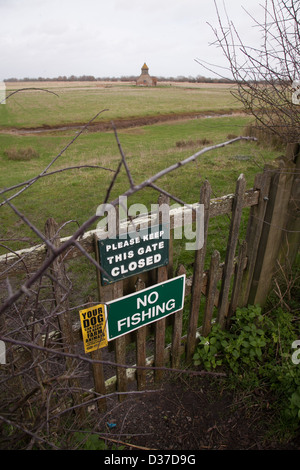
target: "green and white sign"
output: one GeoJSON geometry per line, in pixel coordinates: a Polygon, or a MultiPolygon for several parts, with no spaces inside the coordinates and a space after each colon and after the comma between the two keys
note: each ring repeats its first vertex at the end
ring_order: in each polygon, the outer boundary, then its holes
{"type": "Polygon", "coordinates": [[[118,299],[107,302],[107,336],[109,341],[130,332],[168,316],[182,309],[184,304],[185,282],[185,274],[155,285],[118,299]]]}
{"type": "Polygon", "coordinates": [[[101,279],[102,285],[104,285],[165,265],[169,264],[169,225],[165,224],[151,227],[135,232],[124,234],[112,239],[98,240],[98,246],[101,264],[108,276],[101,272],[101,279]]]}
{"type": "Polygon", "coordinates": [[[185,286],[185,274],[155,285],[137,292],[109,302],[107,304],[107,336],[109,341],[121,336],[176,312],[182,309],[184,304],[185,286]]]}

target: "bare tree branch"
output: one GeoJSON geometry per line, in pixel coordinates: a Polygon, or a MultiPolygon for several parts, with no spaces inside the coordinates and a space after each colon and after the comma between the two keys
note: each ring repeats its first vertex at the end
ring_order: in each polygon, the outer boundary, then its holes
{"type": "Polygon", "coordinates": [[[100,114],[106,111],[107,111],[107,109],[103,109],[94,116],[88,123],[84,125],[80,132],[59,152],[59,154],[55,156],[52,160],[41,173],[34,178],[29,181],[22,189],[10,197],[5,201],[1,203],[0,202],[0,207],[6,203],[7,202],[13,199],[18,196],[26,190],[42,177],[46,174],[48,170],[61,156],[79,137],[88,127],[100,114]]]}
{"type": "MultiPolygon", "coordinates": [[[[86,165],[71,166],[64,168],[60,169],[40,175],[40,178],[50,176],[66,171],[77,169],[89,168],[96,169],[102,169],[106,171],[115,172],[115,170],[98,165],[90,165],[86,164],[86,165]]],[[[19,187],[21,187],[30,184],[30,183],[35,181],[36,177],[35,177],[21,183],[19,183],[8,188],[5,188],[0,191],[0,195],[10,191],[19,187]]]]}
{"type": "Polygon", "coordinates": [[[11,93],[1,101],[0,100],[0,104],[4,102],[4,101],[8,99],[13,95],[20,92],[33,90],[45,92],[52,94],[58,97],[60,96],[56,93],[52,91],[46,89],[31,87],[27,87],[29,88],[25,88],[19,89],[11,93]]]}
{"type": "Polygon", "coordinates": [[[114,130],[115,136],[119,149],[124,167],[125,167],[129,182],[130,182],[130,186],[133,187],[134,185],[133,179],[128,166],[127,163],[121,144],[119,140],[116,128],[113,122],[112,121],[112,126],[114,130]]]}
{"type": "MultiPolygon", "coordinates": [[[[229,70],[237,86],[236,91],[232,90],[232,95],[244,105],[245,110],[255,118],[255,128],[276,136],[284,143],[298,142],[300,134],[300,117],[299,106],[292,104],[292,88],[294,80],[299,79],[300,47],[300,24],[299,20],[300,8],[299,0],[266,0],[262,8],[265,19],[261,22],[248,13],[254,25],[263,39],[261,49],[245,45],[237,29],[228,16],[225,7],[225,20],[222,19],[222,15],[215,0],[215,5],[218,21],[218,27],[211,27],[216,39],[213,45],[220,48],[227,61],[229,70]]],[[[216,67],[198,58],[197,62],[212,72],[219,74],[215,71],[216,67]]]]}

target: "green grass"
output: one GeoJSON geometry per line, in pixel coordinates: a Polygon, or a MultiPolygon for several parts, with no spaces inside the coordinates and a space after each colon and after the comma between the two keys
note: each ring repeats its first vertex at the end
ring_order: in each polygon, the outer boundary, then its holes
{"type": "MultiPolygon", "coordinates": [[[[203,119],[164,124],[119,131],[119,138],[135,183],[140,183],[157,172],[195,153],[200,148],[177,148],[176,142],[207,138],[214,144],[226,141],[229,133],[242,134],[244,126],[248,120],[240,117],[230,118],[203,119]]],[[[104,199],[113,173],[100,169],[74,169],[41,179],[12,201],[41,231],[48,217],[54,217],[60,225],[69,220],[75,220],[80,224],[93,214],[104,199]]],[[[206,153],[197,160],[161,178],[157,184],[187,203],[199,201],[200,188],[204,180],[208,179],[212,187],[213,197],[217,197],[234,192],[236,180],[241,173],[245,174],[248,189],[252,186],[255,175],[264,162],[274,158],[274,153],[263,151],[254,142],[239,142],[225,148],[206,153]]],[[[38,175],[72,138],[75,134],[70,131],[59,135],[42,135],[14,136],[0,133],[0,187],[5,188],[38,175]],[[37,158],[26,161],[16,161],[8,158],[7,153],[11,149],[30,148],[37,152],[37,158]]],[[[120,156],[113,132],[84,134],[51,166],[51,171],[77,165],[97,165],[116,170],[120,156]]],[[[9,233],[19,232],[20,221],[7,206],[1,209],[1,236],[7,238],[9,233]]],[[[143,203],[150,209],[151,204],[157,203],[158,194],[153,190],[145,189],[130,197],[128,204],[143,203]]],[[[111,200],[124,192],[130,187],[123,167],[111,194],[111,200]]],[[[22,223],[22,235],[33,238],[29,229],[22,223]]],[[[73,229],[71,225],[67,227],[65,235],[70,234],[73,229]]],[[[6,196],[12,195],[16,191],[10,191],[6,196]]]]}
{"type": "Polygon", "coordinates": [[[15,84],[9,83],[7,87],[7,94],[22,88],[39,87],[57,94],[58,96],[46,92],[34,90],[21,91],[8,98],[5,106],[0,106],[0,127],[30,127],[62,125],[70,123],[83,123],[87,122],[100,111],[104,109],[109,109],[96,120],[100,121],[123,118],[181,113],[205,113],[240,109],[240,104],[235,101],[230,92],[230,88],[226,86],[193,88],[189,87],[161,86],[154,88],[141,88],[130,85],[109,85],[105,87],[100,83],[93,86],[72,86],[67,84],[56,86],[50,83],[40,84],[15,84]]]}

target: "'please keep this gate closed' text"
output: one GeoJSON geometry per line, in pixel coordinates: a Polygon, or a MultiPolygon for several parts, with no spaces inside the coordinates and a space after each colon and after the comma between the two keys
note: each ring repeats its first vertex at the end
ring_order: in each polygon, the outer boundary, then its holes
{"type": "Polygon", "coordinates": [[[136,232],[134,237],[128,233],[126,239],[120,237],[113,239],[99,240],[98,243],[100,254],[101,264],[108,276],[102,273],[102,284],[107,284],[123,278],[168,264],[169,258],[169,227],[160,225],[153,230],[147,229],[136,232]]]}

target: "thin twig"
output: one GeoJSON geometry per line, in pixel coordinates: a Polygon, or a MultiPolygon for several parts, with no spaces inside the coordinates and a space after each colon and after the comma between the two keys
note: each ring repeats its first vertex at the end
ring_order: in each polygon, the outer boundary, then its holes
{"type": "Polygon", "coordinates": [[[141,450],[145,450],[147,451],[152,450],[156,450],[158,449],[140,446],[128,443],[125,442],[118,439],[118,440],[110,438],[106,437],[108,436],[103,436],[103,438],[100,434],[99,438],[105,440],[105,441],[109,441],[115,443],[119,445],[123,445],[127,447],[136,449],[141,450]]]}
{"type": "Polygon", "coordinates": [[[103,109],[94,116],[88,123],[84,125],[80,132],[59,152],[59,154],[55,156],[52,160],[41,173],[34,178],[19,191],[4,201],[4,202],[0,203],[0,207],[9,201],[13,199],[18,196],[26,190],[47,173],[48,170],[61,156],[79,137],[88,127],[100,114],[106,111],[107,111],[107,109],[103,109]]]}
{"type": "MultiPolygon", "coordinates": [[[[101,169],[115,173],[115,170],[101,166],[97,165],[89,165],[88,164],[84,165],[72,166],[60,169],[50,172],[41,175],[40,178],[46,177],[49,176],[66,171],[77,169],[90,168],[97,169],[101,169]]],[[[27,185],[32,182],[37,178],[35,177],[21,183],[19,183],[8,188],[5,188],[0,191],[0,195],[6,192],[8,192],[19,187],[27,185]]]]}
{"type": "Polygon", "coordinates": [[[27,91],[35,90],[40,91],[46,92],[54,95],[58,97],[60,96],[56,93],[52,91],[46,89],[31,87],[27,87],[29,88],[25,88],[19,89],[11,93],[3,99],[0,103],[1,104],[6,100],[10,98],[13,95],[20,92],[27,91]]]}
{"type": "Polygon", "coordinates": [[[132,178],[131,173],[127,164],[126,158],[124,153],[120,142],[118,136],[115,124],[112,121],[112,125],[117,143],[119,148],[120,153],[122,157],[122,161],[126,171],[130,184],[131,187],[134,187],[134,183],[132,178]]]}
{"type": "Polygon", "coordinates": [[[49,249],[51,249],[51,251],[54,251],[55,249],[51,242],[40,232],[40,230],[31,223],[15,206],[7,200],[7,203],[11,208],[18,216],[23,222],[27,224],[30,229],[40,238],[42,239],[49,249]]]}

